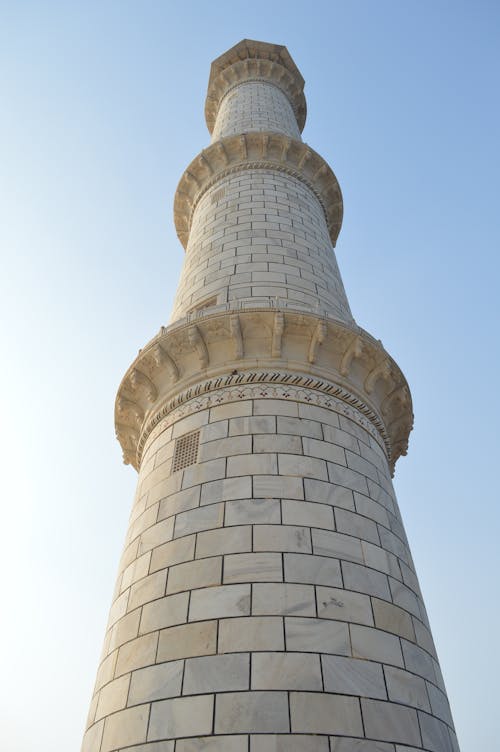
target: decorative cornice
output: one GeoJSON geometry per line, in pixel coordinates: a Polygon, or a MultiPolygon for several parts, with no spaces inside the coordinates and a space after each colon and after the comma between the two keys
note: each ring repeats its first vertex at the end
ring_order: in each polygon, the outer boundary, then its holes
{"type": "Polygon", "coordinates": [[[343,213],[343,202],[340,187],[333,172],[325,160],[305,143],[275,132],[252,132],[227,137],[207,147],[193,160],[181,178],[176,191],[174,203],[174,218],[177,234],[183,246],[187,246],[194,210],[205,192],[224,177],[235,172],[248,169],[274,169],[290,174],[303,182],[314,192],[324,211],[331,239],[334,247],[341,228],[343,213]]]}
{"type": "Polygon", "coordinates": [[[124,461],[139,469],[145,442],[156,424],[180,404],[202,393],[237,384],[265,380],[302,387],[327,394],[353,407],[368,420],[377,439],[385,449],[392,469],[399,455],[405,454],[413,420],[411,396],[403,374],[378,341],[356,326],[310,313],[288,309],[259,308],[198,314],[194,325],[189,319],[166,328],[162,327],[158,335],[142,349],[125,376],[119,389],[116,404],[116,431],[124,453],[124,461]],[[151,401],[152,387],[157,397],[151,401]]]}
{"type": "Polygon", "coordinates": [[[251,40],[243,40],[212,63],[205,107],[205,115],[208,128],[212,134],[221,100],[234,86],[244,82],[257,80],[271,83],[281,89],[288,98],[294,110],[300,131],[303,130],[306,117],[306,101],[303,93],[304,79],[285,47],[251,40]]]}

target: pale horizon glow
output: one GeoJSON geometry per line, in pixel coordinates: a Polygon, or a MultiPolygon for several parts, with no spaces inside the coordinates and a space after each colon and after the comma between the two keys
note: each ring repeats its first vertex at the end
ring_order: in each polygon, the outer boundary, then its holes
{"type": "Polygon", "coordinates": [[[500,615],[496,577],[499,570],[498,452],[498,301],[499,253],[498,198],[500,108],[498,98],[500,7],[492,2],[318,2],[217,2],[30,2],[2,3],[0,11],[0,81],[3,113],[0,122],[0,294],[3,367],[1,372],[3,488],[3,618],[2,747],[9,752],[63,752],[80,749],[137,473],[123,464],[113,425],[114,398],[121,379],[137,352],[169,319],[184,253],[173,228],[173,199],[178,179],[191,160],[209,141],[203,113],[210,62],[244,37],[285,44],[305,79],[308,116],[303,137],[334,168],[344,196],[344,221],[335,252],[356,322],[382,341],[402,369],[412,390],[415,420],[408,453],[396,466],[395,485],[444,674],[462,752],[493,752],[497,749],[496,706],[499,661],[496,640],[500,615]]]}

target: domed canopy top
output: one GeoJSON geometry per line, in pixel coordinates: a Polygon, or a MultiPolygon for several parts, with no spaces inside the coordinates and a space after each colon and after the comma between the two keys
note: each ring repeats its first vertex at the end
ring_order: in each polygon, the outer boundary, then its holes
{"type": "Polygon", "coordinates": [[[261,79],[270,81],[284,90],[291,102],[301,132],[303,129],[306,117],[306,104],[303,91],[304,79],[285,46],[252,40],[244,39],[213,61],[211,67],[205,109],[205,113],[208,130],[212,133],[220,101],[226,92],[235,85],[245,80],[261,79]]]}

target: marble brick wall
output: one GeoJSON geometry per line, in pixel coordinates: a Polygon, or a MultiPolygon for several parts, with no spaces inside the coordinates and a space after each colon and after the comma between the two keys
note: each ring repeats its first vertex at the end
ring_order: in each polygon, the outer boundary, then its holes
{"type": "Polygon", "coordinates": [[[236,300],[243,304],[267,304],[278,297],[281,306],[301,307],[312,312],[324,311],[343,320],[353,320],[329,236],[323,209],[312,191],[300,180],[283,172],[267,169],[249,169],[224,177],[206,192],[195,209],[186,255],[171,320],[175,321],[206,301],[214,305],[236,300]]]}
{"type": "Polygon", "coordinates": [[[424,607],[382,446],[357,423],[336,411],[293,400],[262,398],[216,404],[176,421],[153,435],[144,455],[84,743],[83,752],[211,752],[364,752],[457,751],[451,716],[424,607]],[[192,431],[200,431],[197,463],[172,473],[176,440],[192,431]]]}

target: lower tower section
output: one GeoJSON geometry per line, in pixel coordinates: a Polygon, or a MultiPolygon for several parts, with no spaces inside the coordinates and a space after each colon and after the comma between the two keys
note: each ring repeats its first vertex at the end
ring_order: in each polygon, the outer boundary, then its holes
{"type": "Polygon", "coordinates": [[[411,416],[404,378],[384,350],[362,330],[302,313],[269,309],[203,316],[162,331],[142,352],[122,384],[117,409],[122,420],[140,422],[148,400],[156,399],[136,448],[140,463],[139,479],[84,747],[85,752],[113,752],[131,748],[136,752],[192,752],[199,750],[270,752],[457,750],[451,717],[422,599],[392,486],[389,447],[402,442],[411,416]],[[172,396],[153,385],[163,382],[171,388],[172,396]],[[183,386],[175,376],[185,373],[183,386]]]}

